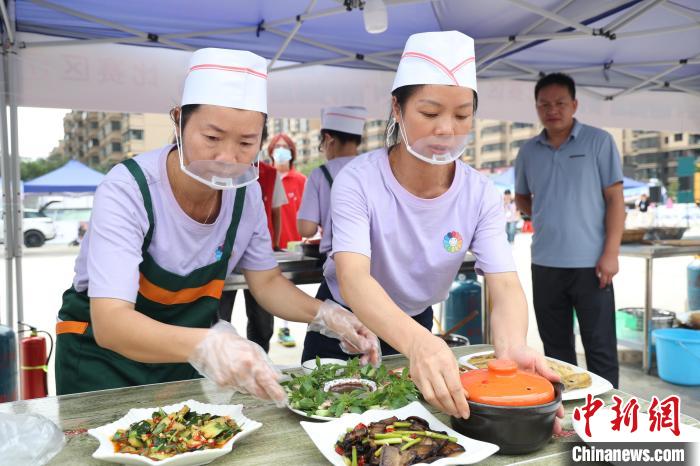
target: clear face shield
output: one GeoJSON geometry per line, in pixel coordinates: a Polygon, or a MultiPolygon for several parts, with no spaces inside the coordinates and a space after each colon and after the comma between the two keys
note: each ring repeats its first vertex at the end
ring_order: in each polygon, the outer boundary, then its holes
{"type": "Polygon", "coordinates": [[[409,153],[421,160],[431,164],[437,165],[448,164],[458,159],[464,152],[469,144],[472,140],[473,136],[471,131],[464,131],[463,134],[435,135],[431,135],[419,138],[415,140],[409,140],[409,136],[411,129],[407,127],[402,115],[400,115],[401,119],[398,126],[403,140],[409,153]]]}
{"type": "Polygon", "coordinates": [[[259,162],[260,154],[258,152],[252,162],[248,164],[244,163],[228,162],[216,160],[196,160],[190,161],[186,160],[182,143],[180,136],[182,132],[181,117],[179,123],[179,132],[176,131],[175,135],[181,169],[184,173],[198,181],[214,189],[222,190],[233,189],[249,185],[257,180],[259,176],[259,162]]]}

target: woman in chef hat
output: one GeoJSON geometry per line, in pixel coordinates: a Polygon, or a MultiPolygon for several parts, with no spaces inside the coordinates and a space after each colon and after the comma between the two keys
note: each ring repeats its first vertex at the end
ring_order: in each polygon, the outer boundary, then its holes
{"type": "MultiPolygon", "coordinates": [[[[458,159],[467,146],[477,105],[474,39],[456,31],[416,33],[408,38],[393,85],[391,120],[387,130],[387,147],[359,156],[335,178],[331,195],[332,249],[325,266],[326,294],[318,293],[319,299],[329,298],[346,305],[381,339],[383,354],[402,353],[409,358],[411,376],[426,400],[441,410],[455,416],[467,417],[469,413],[466,396],[461,386],[457,363],[446,343],[431,333],[433,314],[431,306],[444,300],[468,250],[476,257],[476,271],[484,275],[492,300],[492,333],[497,357],[513,359],[523,368],[537,371],[552,380],[559,379],[547,366],[543,356],[526,346],[527,304],[507,241],[500,194],[489,180],[458,159]]],[[[336,342],[310,329],[306,338],[303,359],[315,357],[345,357],[336,342]]]]}
{"type": "Polygon", "coordinates": [[[307,238],[315,235],[320,226],[322,231],[322,237],[319,249],[324,256],[331,250],[330,194],[333,181],[344,167],[358,155],[358,148],[361,143],[367,112],[364,107],[348,106],[326,108],[322,110],[319,149],[325,155],[328,162],[313,170],[308,179],[298,216],[298,225],[301,236],[307,238]]]}
{"type": "Polygon", "coordinates": [[[249,287],[260,305],[281,318],[308,323],[323,333],[339,339],[343,347],[354,353],[363,353],[363,359],[377,362],[376,337],[349,312],[331,301],[324,303],[309,297],[282,276],[273,255],[259,184],[257,160],[263,126],[267,117],[267,87],[266,60],[248,51],[201,49],[192,55],[180,106],[172,110],[177,143],[139,155],[112,168],[96,191],[91,222],[76,262],[73,286],[63,294],[63,305],[58,315],[56,376],[58,394],[63,394],[189,379],[203,375],[223,386],[228,386],[282,404],[285,398],[276,373],[260,347],[239,336],[229,322],[220,321],[211,327],[226,278],[235,267],[242,269],[249,287]]]}

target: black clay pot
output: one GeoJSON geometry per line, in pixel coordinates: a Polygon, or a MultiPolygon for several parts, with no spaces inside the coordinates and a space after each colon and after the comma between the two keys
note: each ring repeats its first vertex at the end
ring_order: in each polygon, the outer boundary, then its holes
{"type": "Polygon", "coordinates": [[[519,407],[488,405],[469,401],[470,417],[466,419],[451,417],[451,423],[455,430],[469,437],[498,445],[500,449],[498,453],[512,455],[529,453],[538,450],[544,446],[552,436],[553,427],[557,409],[560,403],[564,386],[560,383],[554,383],[555,399],[548,403],[540,405],[519,407]]]}

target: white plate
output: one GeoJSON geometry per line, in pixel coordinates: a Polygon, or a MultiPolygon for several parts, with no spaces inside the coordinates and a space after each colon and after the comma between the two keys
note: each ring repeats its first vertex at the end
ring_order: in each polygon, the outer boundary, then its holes
{"type": "MultiPolygon", "coordinates": [[[[316,369],[316,359],[309,359],[309,360],[302,362],[301,366],[304,373],[309,374],[316,369]]],[[[346,360],[331,358],[320,358],[321,365],[334,364],[344,366],[348,363],[346,360]]]]}
{"type": "MultiPolygon", "coordinates": [[[[591,378],[591,385],[588,387],[563,392],[561,400],[566,401],[580,399],[585,399],[588,393],[595,396],[608,392],[614,388],[609,381],[591,372],[563,361],[554,358],[546,357],[546,359],[571,367],[577,372],[587,372],[591,378]]],[[[460,357],[458,361],[459,364],[470,369],[478,369],[474,366],[467,362],[471,357],[490,354],[494,351],[484,351],[460,357]]]]}
{"type": "MultiPolygon", "coordinates": [[[[293,412],[303,417],[323,421],[330,421],[335,420],[340,418],[332,417],[327,417],[315,415],[308,415],[303,411],[296,409],[292,408],[291,406],[287,405],[288,408],[293,412]]],[[[344,415],[347,414],[346,412],[344,415]]],[[[341,417],[343,416],[342,414],[341,417]]]]}
{"type": "Polygon", "coordinates": [[[170,458],[156,461],[140,455],[124,453],[115,453],[111,437],[118,429],[127,429],[132,423],[151,418],[152,413],[159,407],[131,409],[127,414],[118,420],[106,425],[88,430],[88,433],[98,439],[100,444],[96,451],[92,455],[95,459],[127,465],[191,466],[206,464],[230,452],[234,444],[240,441],[254,431],[260,428],[262,424],[246,417],[242,412],[242,405],[223,405],[205,404],[190,399],[176,404],[160,407],[167,413],[179,411],[186,404],[191,410],[200,413],[209,413],[221,416],[229,416],[243,429],[220,448],[182,453],[170,458]]]}
{"type": "MultiPolygon", "coordinates": [[[[404,419],[410,416],[419,416],[428,422],[431,430],[438,431],[445,431],[451,436],[457,437],[458,443],[465,448],[465,452],[459,456],[441,459],[430,464],[433,465],[456,465],[477,463],[492,455],[498,451],[499,447],[493,444],[472,439],[460,434],[444,424],[434,416],[419,402],[413,402],[401,408],[394,410],[369,410],[362,414],[348,414],[327,423],[316,423],[301,421],[301,425],[320,451],[332,465],[345,466],[342,456],[335,451],[335,445],[341,434],[345,434],[348,428],[353,428],[360,422],[367,424],[394,416],[404,419]]],[[[427,463],[418,463],[423,465],[427,463]]]]}
{"type": "Polygon", "coordinates": [[[585,420],[582,415],[579,421],[572,418],[574,430],[583,441],[588,442],[700,442],[700,429],[681,423],[679,425],[680,436],[676,437],[669,429],[664,428],[659,431],[650,432],[650,421],[648,413],[639,411],[637,417],[637,430],[633,433],[629,432],[630,428],[622,424],[619,431],[613,431],[612,422],[616,414],[611,408],[602,407],[588,420],[591,433],[591,438],[585,434],[585,420]]]}

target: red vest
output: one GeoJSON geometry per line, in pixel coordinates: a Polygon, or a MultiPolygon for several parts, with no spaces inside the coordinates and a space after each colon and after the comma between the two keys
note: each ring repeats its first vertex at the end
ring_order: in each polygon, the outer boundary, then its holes
{"type": "Polygon", "coordinates": [[[300,241],[301,237],[298,231],[297,224],[297,213],[301,204],[306,180],[305,176],[292,168],[288,173],[282,175],[282,182],[289,202],[281,208],[281,225],[280,248],[286,248],[288,241],[300,241]]]}
{"type": "Polygon", "coordinates": [[[274,242],[274,232],[271,214],[272,202],[277,171],[274,167],[264,162],[259,162],[259,176],[258,181],[261,187],[263,203],[267,219],[268,227],[271,238],[274,242]]]}

